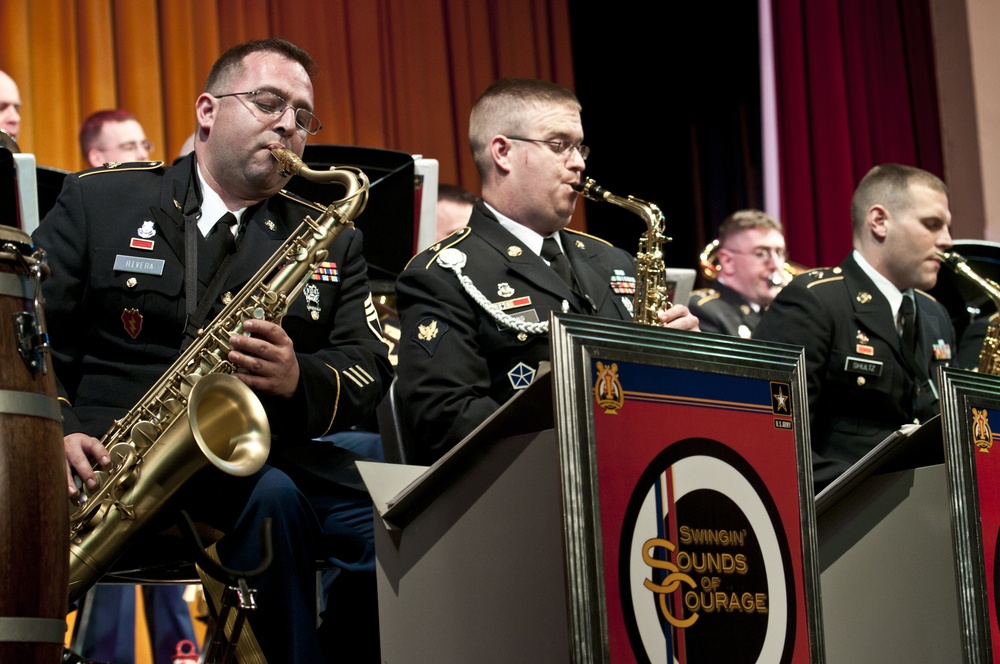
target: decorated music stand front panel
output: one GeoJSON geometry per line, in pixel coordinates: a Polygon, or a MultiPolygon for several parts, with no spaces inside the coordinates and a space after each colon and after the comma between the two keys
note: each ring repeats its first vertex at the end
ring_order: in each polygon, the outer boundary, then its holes
{"type": "Polygon", "coordinates": [[[598,546],[576,548],[570,536],[568,567],[597,585],[579,607],[601,616],[603,624],[580,622],[579,630],[602,630],[600,650],[590,661],[696,664],[714,662],[821,662],[814,512],[806,426],[807,418],[800,350],[708,335],[659,330],[582,329],[576,320],[565,323],[571,343],[553,349],[566,352],[566,362],[553,361],[555,389],[570,388],[555,399],[569,527],[592,532],[598,546]],[[586,398],[570,399],[573,390],[586,398]]]}

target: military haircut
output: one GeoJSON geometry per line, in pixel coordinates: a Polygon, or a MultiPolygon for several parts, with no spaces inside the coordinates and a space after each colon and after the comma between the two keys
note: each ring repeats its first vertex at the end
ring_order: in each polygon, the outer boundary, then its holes
{"type": "Polygon", "coordinates": [[[892,215],[900,214],[912,205],[910,186],[921,185],[948,195],[948,189],[944,182],[934,174],[919,168],[893,163],[887,163],[873,167],[862,179],[855,191],[851,205],[852,228],[855,236],[859,236],[864,227],[868,211],[873,205],[883,205],[892,215]]]}
{"type": "Polygon", "coordinates": [[[479,97],[474,105],[470,116],[469,141],[474,160],[484,180],[491,167],[489,148],[492,139],[497,135],[520,136],[534,115],[541,107],[549,105],[564,105],[577,111],[581,110],[580,102],[571,91],[554,83],[537,79],[523,78],[502,78],[490,85],[479,97]]]}

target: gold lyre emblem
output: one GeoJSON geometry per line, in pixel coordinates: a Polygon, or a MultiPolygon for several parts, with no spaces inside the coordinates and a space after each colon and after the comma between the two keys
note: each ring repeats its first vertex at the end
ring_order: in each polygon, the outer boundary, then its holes
{"type": "Polygon", "coordinates": [[[603,362],[597,362],[597,375],[593,390],[594,394],[599,406],[604,409],[605,414],[617,415],[617,411],[622,408],[624,401],[623,389],[618,376],[618,368],[616,362],[606,366],[603,362]]]}
{"type": "Polygon", "coordinates": [[[426,325],[418,325],[418,337],[420,340],[427,341],[433,340],[438,334],[437,320],[433,320],[432,322],[426,325]]]}
{"type": "Polygon", "coordinates": [[[986,409],[980,410],[972,407],[972,430],[973,442],[980,453],[989,453],[992,444],[992,432],[989,423],[986,409]]]}

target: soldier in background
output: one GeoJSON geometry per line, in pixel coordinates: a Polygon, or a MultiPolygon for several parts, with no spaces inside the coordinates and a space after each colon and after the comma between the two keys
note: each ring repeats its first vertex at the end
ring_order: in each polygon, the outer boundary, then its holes
{"type": "Polygon", "coordinates": [[[701,330],[746,338],[750,338],[763,310],[768,306],[781,289],[786,252],[782,226],[778,220],[759,210],[748,209],[735,212],[723,221],[718,231],[717,283],[714,287],[696,290],[690,295],[689,308],[699,320],[701,330]]]}

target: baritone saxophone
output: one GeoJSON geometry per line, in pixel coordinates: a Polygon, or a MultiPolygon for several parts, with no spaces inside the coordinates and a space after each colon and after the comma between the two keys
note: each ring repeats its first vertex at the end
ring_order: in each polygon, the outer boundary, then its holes
{"type": "Polygon", "coordinates": [[[228,360],[230,336],[244,333],[243,323],[251,318],[279,323],[316,268],[328,256],[328,248],[342,231],[350,227],[367,204],[369,180],[360,169],[342,167],[319,172],[306,167],[296,154],[284,149],[272,151],[283,176],[296,174],[318,182],[339,182],[347,189],[346,196],[330,204],[315,222],[308,216],[208,326],[199,331],[197,338],[124,417],[115,421],[101,440],[113,460],[110,469],[94,468],[101,484],[93,490],[83,489],[80,503],[71,502],[69,602],[74,602],[102,577],[130,541],[164,504],[194,473],[210,464],[231,475],[248,476],[263,467],[270,449],[270,428],[263,406],[252,390],[232,374],[235,368],[228,360]]]}
{"type": "MultiPolygon", "coordinates": [[[[966,258],[955,252],[937,252],[938,257],[951,269],[979,286],[990,299],[998,311],[1000,311],[1000,286],[994,281],[977,274],[968,264],[966,258]]],[[[1000,375],[1000,318],[994,315],[989,321],[979,356],[979,362],[976,372],[994,375],[1000,375]]]]}
{"type": "Polygon", "coordinates": [[[658,313],[672,306],[666,279],[666,270],[662,248],[664,243],[672,241],[670,237],[665,236],[665,221],[663,213],[658,206],[632,196],[624,197],[616,196],[599,185],[592,178],[586,178],[582,184],[573,185],[574,189],[579,192],[586,198],[596,201],[607,202],[626,209],[642,217],[647,225],[647,230],[641,235],[636,259],[637,263],[636,288],[633,300],[633,322],[651,325],[661,325],[658,313]]]}

